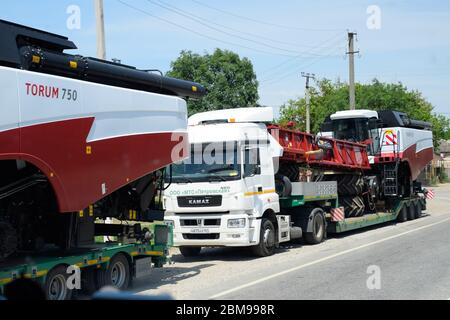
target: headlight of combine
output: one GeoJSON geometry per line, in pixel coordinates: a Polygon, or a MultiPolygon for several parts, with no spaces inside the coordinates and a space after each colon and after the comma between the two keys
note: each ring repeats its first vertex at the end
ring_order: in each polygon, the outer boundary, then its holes
{"type": "Polygon", "coordinates": [[[238,219],[229,219],[228,222],[228,228],[244,228],[246,224],[246,220],[245,218],[242,218],[238,219]]]}

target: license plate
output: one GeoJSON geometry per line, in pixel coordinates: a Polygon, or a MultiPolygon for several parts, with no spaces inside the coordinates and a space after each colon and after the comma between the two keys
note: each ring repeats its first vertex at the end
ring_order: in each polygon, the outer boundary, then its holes
{"type": "Polygon", "coordinates": [[[203,234],[210,233],[210,229],[204,228],[194,228],[190,230],[190,233],[201,233],[203,234]]]}

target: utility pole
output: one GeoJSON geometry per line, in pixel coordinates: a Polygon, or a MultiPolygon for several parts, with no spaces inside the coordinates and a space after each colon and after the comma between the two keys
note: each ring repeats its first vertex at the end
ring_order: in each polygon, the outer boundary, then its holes
{"type": "Polygon", "coordinates": [[[354,39],[357,34],[358,33],[352,32],[348,32],[348,50],[347,54],[349,55],[349,86],[350,106],[350,110],[355,110],[356,108],[355,93],[355,76],[354,59],[354,55],[355,53],[359,53],[359,51],[354,51],[354,39]]]}
{"type": "Polygon", "coordinates": [[[315,74],[308,73],[302,72],[301,75],[302,77],[306,78],[305,94],[306,106],[306,133],[310,133],[311,132],[310,121],[310,83],[309,85],[310,79],[315,79],[315,74]]]}
{"type": "Polygon", "coordinates": [[[104,19],[103,0],[94,0],[95,11],[96,19],[97,44],[97,58],[99,59],[106,60],[106,53],[105,38],[104,19]]]}

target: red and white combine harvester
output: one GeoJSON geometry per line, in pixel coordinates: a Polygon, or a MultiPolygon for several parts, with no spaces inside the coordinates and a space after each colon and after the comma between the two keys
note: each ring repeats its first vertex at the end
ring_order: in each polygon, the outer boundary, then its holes
{"type": "MultiPolygon", "coordinates": [[[[171,241],[171,231],[162,223],[150,233],[139,225],[94,224],[95,218],[143,221],[163,220],[163,215],[155,198],[162,183],[159,170],[184,156],[172,152],[175,144],[187,144],[187,108],[184,98],[199,98],[205,94],[205,88],[196,83],[166,77],[121,64],[65,53],[77,47],[71,41],[61,36],[0,20],[0,258],[16,259],[13,268],[21,261],[18,252],[29,254],[39,252],[52,245],[66,250],[66,255],[69,249],[93,246],[95,236],[116,236],[129,242],[140,241],[144,245],[161,245],[157,250],[141,248],[128,260],[132,261],[148,252],[158,251],[156,255],[163,257],[166,253],[160,248],[167,248],[171,241]]],[[[0,265],[0,286],[12,278],[15,273],[4,273],[0,265]]],[[[12,269],[27,274],[29,268],[12,269]]],[[[92,252],[85,250],[82,254],[91,257],[92,252]]]]}

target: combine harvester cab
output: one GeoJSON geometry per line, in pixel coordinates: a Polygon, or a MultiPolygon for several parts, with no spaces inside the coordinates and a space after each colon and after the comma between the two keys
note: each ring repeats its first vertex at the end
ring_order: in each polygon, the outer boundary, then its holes
{"type": "MultiPolygon", "coordinates": [[[[107,276],[111,268],[109,260],[124,266],[124,258],[115,259],[115,254],[123,251],[132,275],[137,259],[143,257],[153,258],[153,265],[162,265],[172,241],[172,230],[164,224],[160,196],[163,184],[161,171],[168,165],[187,156],[175,150],[183,150],[187,143],[187,115],[186,98],[199,98],[205,94],[205,88],[196,83],[165,77],[121,64],[65,53],[77,47],[65,37],[0,20],[0,97],[2,104],[0,111],[0,266],[0,287],[22,273],[35,276],[48,284],[45,275],[63,264],[105,269],[102,283],[108,284],[107,276]],[[41,253],[53,246],[64,259],[57,262],[41,253]],[[98,247],[94,242],[96,236],[113,237],[119,241],[98,247]],[[117,221],[132,221],[132,224],[94,224],[96,218],[103,220],[113,217],[117,221]],[[35,255],[35,265],[24,264],[22,256],[35,255]],[[89,248],[81,256],[73,254],[73,249],[89,248]]],[[[127,281],[116,286],[124,287],[127,281]]]]}

